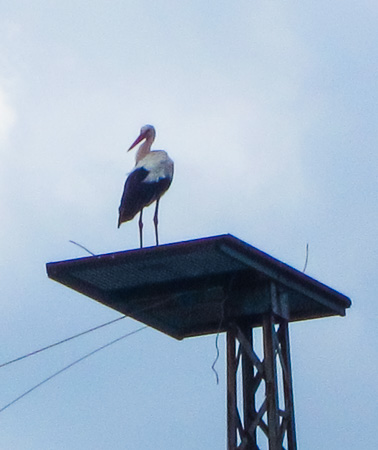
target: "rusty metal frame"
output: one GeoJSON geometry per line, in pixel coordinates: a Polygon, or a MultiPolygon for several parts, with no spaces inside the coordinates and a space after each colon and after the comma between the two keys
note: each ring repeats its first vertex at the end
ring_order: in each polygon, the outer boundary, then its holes
{"type": "MultiPolygon", "coordinates": [[[[296,440],[293,395],[292,374],[291,370],[288,320],[276,312],[272,312],[264,315],[262,327],[255,328],[237,323],[232,324],[227,333],[227,398],[228,450],[258,450],[261,444],[265,442],[264,448],[268,445],[269,450],[296,450],[296,440]],[[257,355],[254,348],[254,338],[259,331],[262,343],[262,358],[257,355]],[[256,395],[261,385],[262,394],[256,395]]],[[[284,301],[284,296],[277,294],[276,286],[272,283],[271,294],[276,302],[284,301]]]]}

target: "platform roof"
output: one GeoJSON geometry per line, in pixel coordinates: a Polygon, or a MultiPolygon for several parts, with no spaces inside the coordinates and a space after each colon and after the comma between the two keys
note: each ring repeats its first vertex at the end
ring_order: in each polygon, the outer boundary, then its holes
{"type": "Polygon", "coordinates": [[[304,320],[336,315],[344,316],[351,303],[349,298],[231,235],[222,235],[141,249],[125,251],[51,263],[46,266],[49,277],[105,305],[178,339],[228,330],[232,323],[241,323],[252,326],[261,326],[263,314],[272,312],[290,321],[304,320]]]}

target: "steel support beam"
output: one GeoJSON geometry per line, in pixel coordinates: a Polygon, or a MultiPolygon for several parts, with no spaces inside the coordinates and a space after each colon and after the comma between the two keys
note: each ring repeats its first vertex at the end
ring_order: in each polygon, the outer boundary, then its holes
{"type": "Polygon", "coordinates": [[[244,324],[234,323],[227,332],[227,394],[228,450],[257,450],[267,447],[271,450],[296,450],[296,442],[292,380],[290,356],[288,321],[272,312],[263,316],[263,326],[258,328],[249,327],[244,324]],[[260,357],[256,354],[254,348],[259,332],[262,349],[260,357]]]}
{"type": "Polygon", "coordinates": [[[228,429],[227,433],[228,443],[228,450],[235,450],[237,443],[237,423],[236,418],[238,414],[236,400],[237,402],[237,381],[236,377],[237,373],[237,367],[235,350],[236,344],[234,331],[230,330],[227,334],[227,421],[228,429]]]}

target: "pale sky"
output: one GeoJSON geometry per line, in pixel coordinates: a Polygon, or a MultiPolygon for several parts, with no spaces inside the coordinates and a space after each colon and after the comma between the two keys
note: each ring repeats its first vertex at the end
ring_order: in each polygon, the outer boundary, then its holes
{"type": "MultiPolygon", "coordinates": [[[[94,0],[90,2],[0,0],[0,207],[1,295],[0,364],[119,316],[111,310],[46,278],[45,263],[87,255],[68,241],[76,240],[97,254],[138,248],[137,220],[117,228],[117,212],[125,178],[133,167],[135,154],[125,152],[146,122],[155,125],[158,134],[153,148],[167,150],[175,163],[175,178],[160,207],[160,234],[162,243],[230,233],[300,270],[304,265],[306,242],[310,246],[307,274],[351,297],[352,307],[345,316],[290,325],[298,445],[301,450],[375,448],[378,417],[377,249],[378,197],[378,5],[376,1],[226,1],[94,0]]],[[[177,450],[224,449],[226,432],[224,338],[220,338],[219,386],[211,369],[215,354],[215,336],[176,341],[150,328],[93,356],[41,387],[1,413],[0,448],[16,450],[97,450],[110,449],[177,450]]],[[[0,408],[58,370],[105,343],[140,326],[128,318],[105,329],[0,370],[0,408]]],[[[145,212],[146,244],[153,245],[152,209],[145,212]]]]}

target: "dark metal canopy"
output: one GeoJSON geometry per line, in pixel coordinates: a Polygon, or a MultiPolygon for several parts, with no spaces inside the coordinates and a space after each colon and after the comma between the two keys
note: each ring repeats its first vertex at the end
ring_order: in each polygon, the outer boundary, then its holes
{"type": "Polygon", "coordinates": [[[261,326],[264,313],[273,312],[289,321],[296,321],[336,315],[344,316],[351,303],[349,298],[231,235],[222,235],[177,243],[57,262],[47,263],[47,272],[49,277],[122,313],[179,339],[227,330],[234,321],[244,322],[249,326],[261,326]]]}

